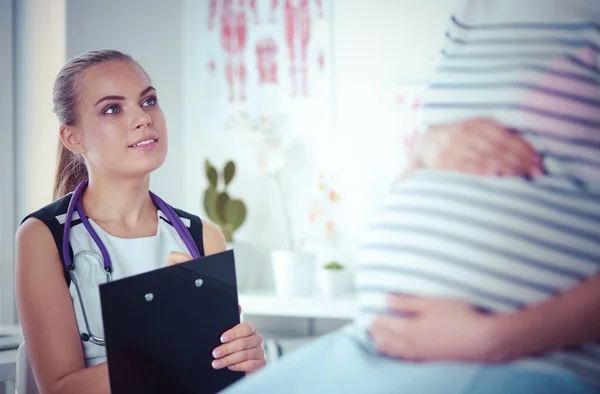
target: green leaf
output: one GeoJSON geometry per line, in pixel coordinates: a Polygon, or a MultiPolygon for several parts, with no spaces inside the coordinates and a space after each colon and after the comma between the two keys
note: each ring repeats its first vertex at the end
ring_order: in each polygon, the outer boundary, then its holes
{"type": "Polygon", "coordinates": [[[225,226],[221,228],[222,233],[226,241],[230,243],[233,242],[233,234],[231,230],[230,231],[229,226],[225,226]]]}
{"type": "Polygon", "coordinates": [[[236,231],[244,222],[246,218],[247,212],[245,204],[241,200],[237,199],[232,199],[228,202],[226,211],[227,215],[227,222],[231,227],[231,231],[236,231]]]}
{"type": "Polygon", "coordinates": [[[211,187],[216,188],[217,188],[218,180],[218,174],[216,169],[210,164],[208,160],[206,160],[205,163],[206,175],[208,180],[211,187]]]}
{"type": "Polygon", "coordinates": [[[226,211],[228,203],[230,199],[228,194],[225,192],[221,192],[217,194],[216,203],[216,214],[219,219],[221,224],[225,225],[229,224],[227,220],[227,215],[226,211]]]}
{"type": "Polygon", "coordinates": [[[205,190],[203,203],[205,211],[210,220],[220,225],[221,223],[216,213],[216,209],[217,193],[216,188],[210,187],[205,190]]]}
{"type": "Polygon", "coordinates": [[[228,161],[225,166],[224,169],[224,178],[225,186],[229,185],[235,174],[236,166],[235,168],[235,163],[232,161],[228,161]]]}

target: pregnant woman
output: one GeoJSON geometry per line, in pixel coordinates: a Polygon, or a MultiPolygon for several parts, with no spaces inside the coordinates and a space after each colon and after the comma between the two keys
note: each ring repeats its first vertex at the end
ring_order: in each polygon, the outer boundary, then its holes
{"type": "Polygon", "coordinates": [[[384,202],[376,211],[365,235],[357,281],[362,312],[351,329],[327,335],[229,390],[228,394],[259,392],[316,393],[600,393],[600,67],[600,3],[594,0],[462,0],[450,19],[440,63],[423,101],[424,132],[415,144],[410,168],[392,188],[384,202]]]}

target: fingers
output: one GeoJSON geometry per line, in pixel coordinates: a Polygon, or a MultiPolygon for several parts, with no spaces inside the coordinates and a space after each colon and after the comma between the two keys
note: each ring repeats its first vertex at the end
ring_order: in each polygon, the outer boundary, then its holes
{"type": "Polygon", "coordinates": [[[241,323],[226,332],[222,335],[221,339],[224,344],[216,348],[213,352],[215,359],[212,364],[213,368],[218,369],[228,367],[233,370],[240,371],[251,372],[265,365],[264,356],[264,351],[262,347],[263,337],[257,333],[253,325],[246,323],[241,323]]]}
{"type": "Polygon", "coordinates": [[[397,295],[389,295],[386,299],[386,304],[388,308],[398,312],[410,314],[419,313],[425,310],[434,300],[431,298],[421,298],[413,296],[397,295]]]}
{"type": "Polygon", "coordinates": [[[373,338],[375,349],[380,352],[389,356],[415,359],[416,354],[410,354],[409,337],[404,334],[406,327],[410,323],[409,319],[390,316],[380,315],[374,319],[370,329],[371,334],[373,338]]]}
{"type": "Polygon", "coordinates": [[[495,148],[500,154],[498,158],[503,167],[504,173],[509,171],[520,175],[529,174],[537,170],[542,171],[542,162],[538,155],[530,150],[529,148],[525,148],[526,143],[519,135],[513,135],[497,144],[495,148]]]}
{"type": "Polygon", "coordinates": [[[495,121],[487,119],[472,119],[460,122],[437,125],[424,134],[430,138],[422,139],[420,153],[425,163],[429,163],[429,168],[435,168],[485,176],[497,176],[528,175],[535,176],[543,174],[542,159],[531,145],[519,134],[511,131],[495,121]]]}
{"type": "Polygon", "coordinates": [[[230,366],[229,368],[230,370],[247,372],[248,373],[254,372],[266,366],[266,362],[263,357],[263,359],[255,359],[246,361],[236,364],[230,366]]]}
{"type": "Polygon", "coordinates": [[[231,329],[222,334],[221,338],[221,342],[225,343],[230,342],[236,339],[246,337],[253,335],[256,331],[255,327],[249,323],[245,322],[237,325],[231,329]]]}
{"type": "Polygon", "coordinates": [[[481,153],[485,154],[487,161],[488,172],[494,171],[499,175],[520,175],[536,173],[542,170],[542,159],[528,142],[520,135],[503,127],[496,122],[491,121],[479,124],[480,129],[475,132],[481,133],[483,138],[473,138],[472,140],[475,145],[479,145],[479,149],[481,153]]]}
{"type": "Polygon", "coordinates": [[[170,266],[181,263],[193,260],[193,257],[190,255],[185,253],[174,251],[173,251],[169,253],[165,262],[165,266],[170,266]]]}
{"type": "Polygon", "coordinates": [[[234,341],[227,344],[222,345],[216,348],[213,352],[213,357],[217,358],[221,358],[225,356],[246,350],[262,346],[262,337],[257,334],[249,337],[237,339],[234,341]]]}
{"type": "Polygon", "coordinates": [[[257,366],[252,364],[259,364],[260,362],[264,362],[264,354],[261,347],[254,348],[237,352],[216,360],[212,361],[212,368],[217,369],[228,368],[236,370],[252,370],[252,367],[257,366]],[[248,367],[241,366],[242,363],[246,363],[248,367]]]}
{"type": "Polygon", "coordinates": [[[371,325],[370,330],[376,350],[387,355],[394,357],[401,357],[408,358],[407,349],[407,345],[408,339],[406,333],[407,328],[411,322],[411,315],[417,315],[422,312],[427,308],[427,303],[425,299],[410,296],[392,295],[387,298],[387,307],[392,310],[399,313],[401,315],[379,315],[375,317],[371,325]]]}
{"type": "Polygon", "coordinates": [[[488,175],[484,166],[481,162],[482,160],[482,154],[473,150],[463,155],[450,154],[443,159],[444,169],[472,175],[488,175]]]}
{"type": "Polygon", "coordinates": [[[373,320],[371,327],[371,333],[375,336],[381,338],[385,336],[395,336],[401,333],[402,329],[407,323],[407,319],[405,318],[388,315],[377,315],[373,320]]]}

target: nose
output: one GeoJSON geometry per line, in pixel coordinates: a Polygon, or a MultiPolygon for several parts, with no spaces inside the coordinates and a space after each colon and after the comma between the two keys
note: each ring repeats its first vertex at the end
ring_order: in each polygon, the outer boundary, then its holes
{"type": "Polygon", "coordinates": [[[132,127],[130,128],[137,130],[146,127],[150,127],[152,124],[152,119],[150,115],[145,111],[141,108],[136,112],[136,113],[133,118],[132,127]]]}

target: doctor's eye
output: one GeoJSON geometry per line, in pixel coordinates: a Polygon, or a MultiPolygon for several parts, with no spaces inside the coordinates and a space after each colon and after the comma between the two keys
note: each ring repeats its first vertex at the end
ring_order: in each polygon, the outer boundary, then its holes
{"type": "Polygon", "coordinates": [[[108,107],[102,112],[105,114],[115,114],[121,112],[121,108],[117,105],[112,105],[108,107]]]}
{"type": "Polygon", "coordinates": [[[142,104],[142,106],[156,106],[157,104],[157,98],[154,96],[147,98],[142,104]]]}

